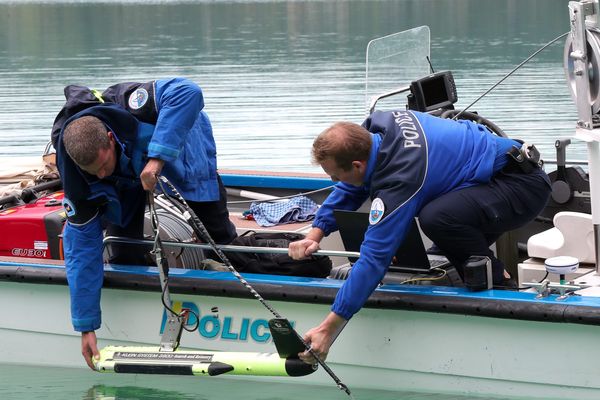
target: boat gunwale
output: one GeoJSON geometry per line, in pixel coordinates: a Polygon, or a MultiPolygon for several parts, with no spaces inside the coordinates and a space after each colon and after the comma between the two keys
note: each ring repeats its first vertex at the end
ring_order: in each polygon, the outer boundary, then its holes
{"type": "MultiPolygon", "coordinates": [[[[579,296],[559,301],[554,296],[544,299],[535,299],[535,293],[498,290],[479,292],[469,292],[465,288],[387,284],[378,288],[365,303],[366,308],[451,314],[556,323],[570,323],[588,325],[600,325],[600,299],[583,299],[579,296]]],[[[343,281],[330,279],[292,277],[269,275],[244,274],[244,278],[268,301],[278,301],[330,305],[343,281]]],[[[169,289],[172,294],[197,295],[248,299],[254,299],[253,295],[228,272],[189,270],[173,268],[169,280],[169,289]]],[[[36,284],[67,285],[66,270],[60,262],[44,263],[34,259],[31,264],[25,259],[18,261],[12,256],[10,261],[0,260],[0,281],[36,284]]],[[[159,293],[161,289],[156,267],[109,266],[105,268],[103,287],[107,289],[142,291],[159,293]]]]}

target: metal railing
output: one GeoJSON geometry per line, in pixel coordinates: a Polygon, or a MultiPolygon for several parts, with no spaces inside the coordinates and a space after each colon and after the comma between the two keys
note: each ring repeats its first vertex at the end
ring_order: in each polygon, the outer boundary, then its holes
{"type": "MultiPolygon", "coordinates": [[[[271,254],[288,254],[288,248],[262,247],[227,245],[216,245],[220,250],[225,251],[248,253],[271,254]]],[[[115,236],[106,236],[103,241],[104,246],[111,243],[133,244],[140,245],[154,245],[154,240],[137,239],[115,236]]],[[[166,247],[187,248],[193,248],[205,250],[212,250],[213,248],[209,244],[176,242],[170,241],[162,241],[160,243],[166,247]]],[[[319,250],[312,254],[315,255],[338,257],[359,257],[361,253],[357,252],[346,251],[326,250],[319,250]]]]}

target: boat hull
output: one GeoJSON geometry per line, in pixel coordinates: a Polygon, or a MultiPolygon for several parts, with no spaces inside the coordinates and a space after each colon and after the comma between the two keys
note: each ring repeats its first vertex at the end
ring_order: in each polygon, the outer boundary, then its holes
{"type": "MultiPolygon", "coordinates": [[[[428,297],[414,293],[415,310],[366,307],[352,319],[333,347],[328,359],[329,366],[350,388],[414,391],[424,390],[442,393],[466,393],[498,396],[517,395],[548,399],[559,398],[596,399],[600,397],[600,383],[597,379],[594,360],[600,357],[597,340],[600,335],[600,326],[572,323],[523,320],[418,310],[420,301],[428,297]]],[[[70,325],[68,287],[56,277],[57,272],[64,272],[61,266],[39,267],[38,282],[0,280],[0,301],[7,306],[0,328],[0,362],[44,366],[85,367],[79,351],[80,338],[70,325]]],[[[212,295],[171,292],[175,308],[190,308],[199,314],[199,330],[183,333],[182,347],[210,351],[273,353],[275,349],[268,328],[269,312],[252,296],[212,295]]],[[[102,295],[103,325],[97,332],[100,347],[111,345],[140,346],[156,346],[160,341],[165,316],[160,300],[160,292],[106,287],[102,295]]],[[[269,300],[277,311],[290,319],[300,334],[319,323],[329,310],[329,305],[295,301],[269,300]]],[[[301,383],[328,385],[333,384],[329,376],[321,368],[310,376],[276,378],[301,383]]],[[[283,291],[296,283],[269,276],[269,284],[283,291]]],[[[194,271],[195,279],[204,279],[217,286],[223,283],[210,275],[201,278],[200,271],[194,271]]],[[[157,275],[140,268],[149,278],[158,280],[157,275]]]]}

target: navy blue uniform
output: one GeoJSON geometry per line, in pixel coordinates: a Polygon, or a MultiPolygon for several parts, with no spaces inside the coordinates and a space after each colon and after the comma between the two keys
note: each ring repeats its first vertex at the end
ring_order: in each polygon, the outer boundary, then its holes
{"type": "Polygon", "coordinates": [[[396,250],[404,238],[412,218],[418,215],[422,229],[444,252],[460,272],[463,263],[472,255],[486,255],[493,259],[494,282],[502,281],[503,265],[492,254],[489,247],[502,232],[520,227],[538,215],[545,205],[550,193],[550,183],[546,174],[539,168],[528,174],[501,172],[509,160],[505,153],[513,146],[521,147],[519,142],[493,135],[484,127],[469,121],[456,121],[438,118],[423,113],[407,111],[376,112],[362,124],[372,133],[373,140],[363,187],[357,187],[340,182],[319,210],[313,226],[322,229],[326,235],[337,229],[333,215],[333,209],[356,210],[367,198],[371,197],[370,225],[360,249],[361,256],[354,266],[349,278],[338,293],[331,310],[347,320],[358,311],[382,279],[396,250]]]}
{"type": "MultiPolygon", "coordinates": [[[[65,192],[64,203],[68,218],[64,233],[64,242],[67,276],[70,288],[72,322],[76,331],[90,331],[98,329],[101,323],[100,295],[103,279],[102,239],[102,220],[109,222],[107,233],[141,238],[144,213],[145,195],[139,176],[149,157],[166,161],[161,173],[170,180],[198,215],[217,242],[228,243],[236,236],[234,226],[229,222],[224,188],[217,173],[216,148],[209,119],[202,110],[204,105],[202,93],[197,85],[185,78],[151,81],[145,84],[133,83],[118,84],[106,90],[101,97],[111,101],[95,106],[93,97],[76,115],[70,115],[66,106],[56,119],[60,128],[54,138],[57,151],[57,162],[65,192]],[[71,121],[87,115],[94,116],[100,119],[114,135],[118,159],[114,174],[102,179],[83,172],[69,157],[62,142],[62,131],[71,121]]],[[[123,254],[134,256],[110,260],[117,262],[139,262],[140,248],[123,254]]],[[[80,89],[71,87],[71,91],[80,89]]]]}

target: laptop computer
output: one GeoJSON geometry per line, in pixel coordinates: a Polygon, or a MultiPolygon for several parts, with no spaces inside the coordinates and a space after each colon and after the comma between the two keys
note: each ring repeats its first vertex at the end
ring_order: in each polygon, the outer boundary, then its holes
{"type": "MultiPolygon", "coordinates": [[[[415,219],[413,218],[410,228],[403,242],[395,252],[396,262],[389,267],[389,272],[420,273],[432,273],[431,268],[439,268],[451,265],[445,257],[437,255],[427,255],[425,247],[420,232],[415,219]]],[[[340,235],[346,251],[350,251],[359,252],[367,229],[369,227],[368,212],[363,212],[340,210],[334,210],[334,216],[339,229],[340,235]]],[[[354,263],[357,259],[350,259],[354,263]]]]}

